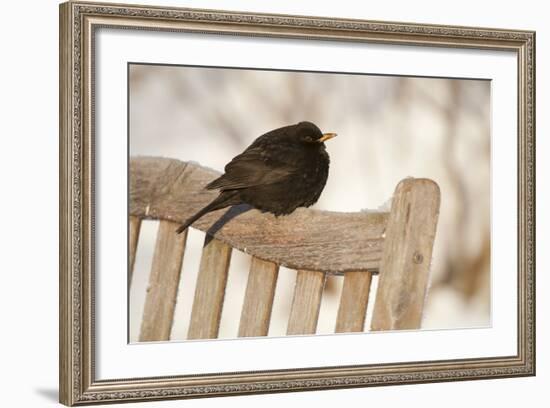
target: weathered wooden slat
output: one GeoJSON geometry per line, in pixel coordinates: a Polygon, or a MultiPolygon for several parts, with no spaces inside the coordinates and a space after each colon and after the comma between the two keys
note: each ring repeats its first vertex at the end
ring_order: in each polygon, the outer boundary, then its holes
{"type": "Polygon", "coordinates": [[[231,247],[217,239],[206,236],[205,245],[203,249],[194,298],[188,335],[188,339],[206,339],[217,338],[224,299],[231,254],[231,247]]]}
{"type": "MultiPolygon", "coordinates": [[[[353,213],[340,213],[301,208],[289,215],[279,217],[253,210],[242,213],[243,205],[229,209],[222,209],[206,215],[192,225],[196,228],[208,232],[216,238],[251,255],[297,270],[322,270],[328,272],[337,272],[378,269],[382,253],[382,234],[387,222],[388,213],[359,212],[353,213]]],[[[217,192],[202,188],[221,173],[197,165],[164,158],[140,157],[130,159],[130,213],[141,218],[157,218],[178,221],[185,220],[216,197],[217,192]]]]}
{"type": "Polygon", "coordinates": [[[296,283],[287,331],[287,335],[310,334],[315,334],[317,326],[322,295],[326,279],[326,275],[324,272],[304,270],[298,270],[296,278],[296,283]]]}
{"type": "Polygon", "coordinates": [[[129,254],[129,262],[128,266],[129,270],[129,284],[132,280],[134,266],[135,262],[135,257],[138,243],[141,224],[141,218],[130,215],[129,218],[129,246],[128,250],[129,254]]]}
{"type": "Polygon", "coordinates": [[[429,179],[405,179],[399,183],[394,194],[386,235],[375,304],[371,326],[372,330],[416,329],[420,327],[425,296],[427,288],[433,246],[436,230],[439,211],[440,197],[439,186],[429,179]]]}
{"type": "Polygon", "coordinates": [[[350,271],[345,273],[344,278],[344,282],[340,300],[335,331],[336,333],[351,332],[362,332],[364,329],[364,325],[366,314],[372,277],[371,273],[367,271],[350,271]]]}
{"type": "Polygon", "coordinates": [[[139,341],[156,341],[169,340],[174,314],[187,234],[186,232],[180,235],[174,234],[174,228],[177,228],[177,224],[169,221],[160,221],[146,297],[139,341]]]}
{"type": "Polygon", "coordinates": [[[238,337],[266,336],[268,332],[279,268],[277,264],[254,257],[252,257],[248,280],[241,316],[238,337]]]}

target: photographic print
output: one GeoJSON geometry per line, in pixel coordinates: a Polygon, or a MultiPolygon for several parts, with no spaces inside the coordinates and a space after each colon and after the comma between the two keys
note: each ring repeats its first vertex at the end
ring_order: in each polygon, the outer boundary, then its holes
{"type": "Polygon", "coordinates": [[[60,402],[68,405],[266,393],[525,376],[535,374],[535,33],[530,31],[162,7],[70,1],[60,6],[60,402]]]}
{"type": "MultiPolygon", "coordinates": [[[[229,339],[247,336],[321,335],[375,330],[477,328],[491,326],[491,80],[373,75],[362,73],[266,70],[259,69],[128,63],[130,253],[129,342],[229,339]],[[431,235],[425,248],[415,248],[397,268],[406,269],[406,262],[424,264],[423,277],[412,283],[404,271],[378,290],[380,267],[388,219],[399,183],[423,178],[434,183],[435,191],[419,192],[420,206],[433,206],[433,216],[396,234],[431,235]],[[432,222],[433,233],[422,228],[432,222]]],[[[409,249],[402,246],[385,255],[393,263],[409,249]]]]}

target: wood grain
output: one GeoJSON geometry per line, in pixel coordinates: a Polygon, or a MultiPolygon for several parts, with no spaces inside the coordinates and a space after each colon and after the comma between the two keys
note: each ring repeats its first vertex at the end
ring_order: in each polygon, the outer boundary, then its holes
{"type": "Polygon", "coordinates": [[[315,334],[317,326],[318,319],[322,295],[326,278],[325,272],[302,270],[298,270],[296,278],[296,283],[287,331],[287,335],[310,334],[315,334]]]}
{"type": "Polygon", "coordinates": [[[355,271],[350,271],[345,273],[344,278],[344,282],[340,300],[335,331],[336,333],[351,332],[362,332],[364,329],[364,324],[366,315],[372,276],[371,272],[355,271]]]}
{"type": "Polygon", "coordinates": [[[203,249],[194,298],[188,335],[188,339],[208,339],[217,338],[218,334],[225,293],[226,286],[231,254],[231,247],[217,239],[207,236],[205,240],[205,245],[203,249]]]}
{"type": "Polygon", "coordinates": [[[439,212],[440,194],[438,185],[429,179],[405,179],[399,183],[394,194],[391,211],[386,232],[386,237],[371,328],[377,330],[415,329],[420,327],[429,276],[429,271],[439,212]]]}
{"type": "Polygon", "coordinates": [[[130,285],[132,280],[132,279],[136,253],[138,243],[141,224],[141,218],[134,216],[129,216],[129,251],[129,261],[128,263],[129,273],[128,277],[130,285]]]}
{"type": "MultiPolygon", "coordinates": [[[[254,210],[235,215],[243,210],[243,205],[216,211],[206,215],[192,225],[196,228],[205,231],[232,247],[252,255],[293,269],[316,270],[337,273],[346,271],[377,270],[382,256],[383,233],[389,213],[373,212],[339,213],[300,208],[290,215],[277,217],[254,210]],[[223,222],[233,216],[231,220],[222,226],[223,222]]],[[[171,159],[148,157],[139,157],[130,159],[130,213],[141,218],[164,219],[181,222],[185,220],[216,197],[217,192],[202,188],[221,173],[200,166],[171,159]]]]}
{"type": "Polygon", "coordinates": [[[269,327],[279,268],[277,264],[254,257],[252,257],[247,286],[243,304],[238,335],[240,337],[265,336],[268,334],[269,327]]]}
{"type": "Polygon", "coordinates": [[[177,297],[177,293],[179,284],[187,233],[178,235],[173,233],[178,224],[168,221],[160,221],[145,303],[139,341],[156,341],[169,340],[177,297]]]}

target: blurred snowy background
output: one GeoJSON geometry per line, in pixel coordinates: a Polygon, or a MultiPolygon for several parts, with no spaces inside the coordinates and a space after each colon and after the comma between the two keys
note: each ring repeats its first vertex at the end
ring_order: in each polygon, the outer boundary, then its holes
{"type": "MultiPolygon", "coordinates": [[[[331,164],[328,182],[315,208],[336,211],[359,211],[363,209],[376,209],[387,204],[397,183],[407,176],[432,178],[440,185],[442,198],[441,209],[433,257],[430,287],[422,325],[422,329],[466,328],[490,325],[490,81],[341,74],[333,74],[146,65],[132,64],[130,68],[130,155],[160,156],[194,161],[220,171],[229,160],[243,150],[258,136],[272,129],[304,120],[315,122],[324,132],[338,132],[338,137],[327,143],[331,164]]],[[[137,341],[158,222],[146,221],[142,225],[130,298],[130,341],[137,341]]],[[[171,339],[182,340],[186,337],[204,234],[193,229],[189,233],[171,339]]],[[[231,263],[219,338],[236,338],[248,271],[249,257],[234,250],[231,263]]],[[[269,336],[285,335],[296,272],[282,268],[279,274],[269,336]]],[[[317,333],[333,333],[343,278],[330,276],[324,292],[317,333]]]]}

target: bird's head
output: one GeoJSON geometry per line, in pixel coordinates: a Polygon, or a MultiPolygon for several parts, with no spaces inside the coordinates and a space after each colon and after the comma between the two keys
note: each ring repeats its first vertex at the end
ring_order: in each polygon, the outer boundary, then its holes
{"type": "Polygon", "coordinates": [[[336,136],[336,133],[324,133],[314,124],[310,122],[304,121],[295,125],[295,137],[302,143],[310,145],[324,145],[324,142],[336,136]]]}

